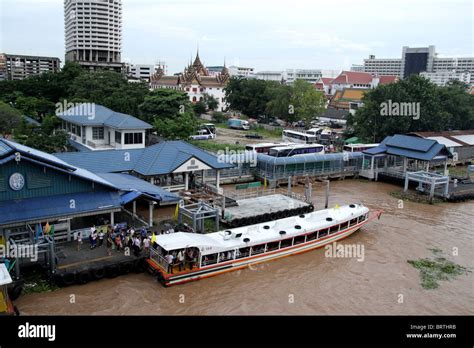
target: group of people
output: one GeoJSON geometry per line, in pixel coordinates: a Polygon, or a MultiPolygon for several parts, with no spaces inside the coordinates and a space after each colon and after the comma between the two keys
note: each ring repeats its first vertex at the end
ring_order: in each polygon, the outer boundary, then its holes
{"type": "MultiPolygon", "coordinates": [[[[132,249],[135,256],[140,256],[141,251],[148,252],[151,244],[152,237],[148,235],[146,228],[142,228],[136,231],[133,227],[126,229],[117,225],[113,226],[108,224],[106,233],[105,234],[102,228],[99,232],[95,226],[91,227],[90,236],[89,234],[90,249],[94,249],[97,247],[102,247],[104,244],[104,240],[106,246],[108,255],[112,256],[112,250],[116,250],[118,252],[132,249]]],[[[82,232],[78,232],[77,241],[77,250],[79,251],[83,243],[82,232]]]]}
{"type": "Polygon", "coordinates": [[[196,263],[197,254],[194,248],[189,248],[187,249],[182,249],[173,251],[169,253],[164,257],[168,265],[168,273],[173,274],[173,270],[175,266],[178,266],[180,272],[184,270],[186,262],[191,270],[196,263]]]}

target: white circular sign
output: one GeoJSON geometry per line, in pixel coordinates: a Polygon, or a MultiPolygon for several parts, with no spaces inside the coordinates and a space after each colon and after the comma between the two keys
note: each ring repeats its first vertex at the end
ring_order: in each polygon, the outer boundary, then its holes
{"type": "Polygon", "coordinates": [[[16,191],[17,191],[21,190],[24,186],[25,182],[25,180],[22,174],[18,173],[15,173],[10,176],[9,182],[10,188],[16,191]]]}

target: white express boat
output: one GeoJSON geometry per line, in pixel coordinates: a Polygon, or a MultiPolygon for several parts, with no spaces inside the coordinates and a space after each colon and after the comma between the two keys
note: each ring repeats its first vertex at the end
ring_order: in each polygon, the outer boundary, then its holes
{"type": "Polygon", "coordinates": [[[269,222],[206,234],[201,234],[180,232],[156,236],[156,240],[150,251],[150,257],[147,261],[151,271],[156,273],[160,282],[166,286],[170,286],[200,279],[244,268],[251,265],[292,255],[312,250],[348,237],[374,218],[380,218],[381,211],[369,212],[368,208],[360,204],[352,204],[344,206],[322,210],[269,222]]]}

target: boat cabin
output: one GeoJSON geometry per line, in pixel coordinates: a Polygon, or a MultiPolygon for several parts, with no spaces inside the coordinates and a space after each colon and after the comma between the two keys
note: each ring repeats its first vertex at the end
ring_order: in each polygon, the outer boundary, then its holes
{"type": "Polygon", "coordinates": [[[184,273],[213,266],[230,264],[237,260],[251,258],[258,255],[276,253],[280,251],[288,250],[301,244],[326,240],[340,233],[346,232],[356,227],[368,219],[369,211],[367,207],[357,204],[324,210],[255,225],[242,227],[208,234],[197,234],[181,232],[157,236],[156,241],[151,249],[150,258],[156,262],[165,273],[169,274],[184,273]]]}

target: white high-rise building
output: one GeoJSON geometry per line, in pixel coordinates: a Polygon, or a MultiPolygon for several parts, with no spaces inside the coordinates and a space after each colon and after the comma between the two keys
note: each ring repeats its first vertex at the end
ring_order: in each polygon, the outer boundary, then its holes
{"type": "Polygon", "coordinates": [[[428,73],[430,72],[423,72],[419,75],[428,79],[432,82],[440,86],[444,86],[451,81],[457,80],[466,84],[470,84],[471,78],[471,74],[468,72],[457,72],[454,70],[450,71],[445,70],[434,72],[428,73]]]}
{"type": "Polygon", "coordinates": [[[118,71],[122,70],[121,56],[122,24],[122,0],[64,0],[66,61],[71,61],[78,62],[82,67],[94,70],[98,68],[103,68],[118,71]]]}
{"type": "MultiPolygon", "coordinates": [[[[431,76],[434,81],[444,81],[447,77],[464,81],[467,72],[469,72],[470,78],[469,84],[474,85],[474,57],[448,58],[438,57],[434,45],[426,47],[418,47],[414,48],[408,47],[403,47],[401,58],[376,58],[373,54],[369,58],[364,60],[364,66],[363,71],[374,74],[385,75],[395,75],[404,78],[412,74],[420,74],[424,73],[426,77],[431,76]]],[[[361,68],[356,68],[358,72],[361,68]]]]}

